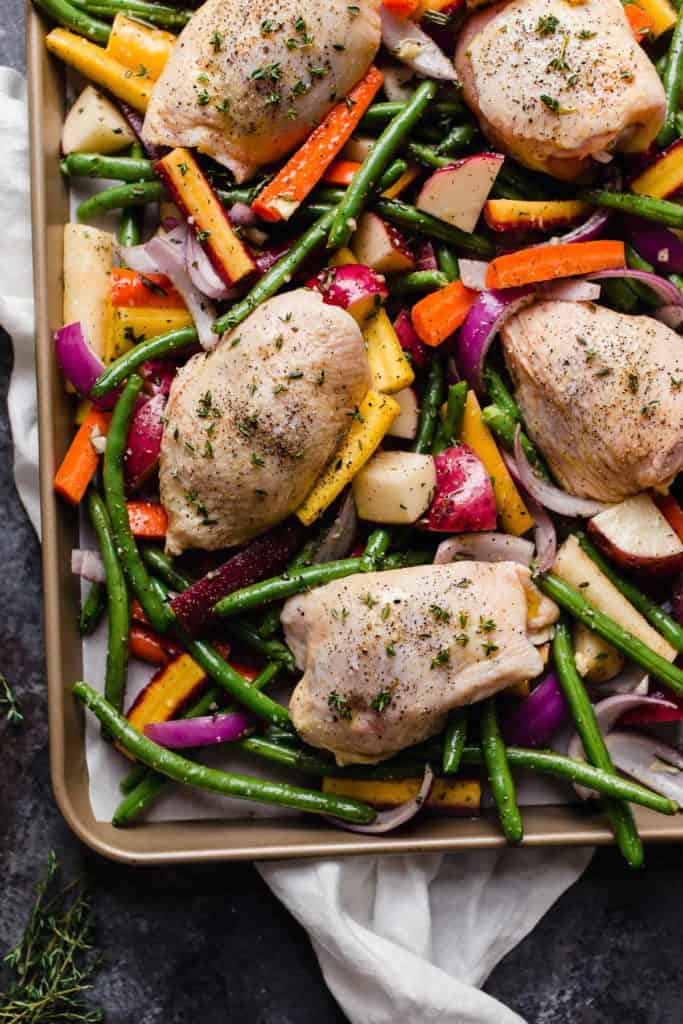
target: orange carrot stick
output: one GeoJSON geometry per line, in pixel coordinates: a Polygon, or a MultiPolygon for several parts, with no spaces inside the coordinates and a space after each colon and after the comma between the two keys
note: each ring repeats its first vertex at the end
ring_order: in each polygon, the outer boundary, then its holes
{"type": "Polygon", "coordinates": [[[329,166],[324,175],[322,180],[327,184],[332,184],[342,186],[348,186],[361,165],[355,161],[339,159],[335,161],[329,166]]]}
{"type": "Polygon", "coordinates": [[[137,598],[133,598],[131,602],[130,611],[132,621],[145,625],[149,625],[147,618],[137,598]]]}
{"type": "Polygon", "coordinates": [[[470,308],[478,297],[478,293],[465,287],[460,281],[455,281],[443,288],[426,296],[413,307],[411,317],[414,329],[425,344],[434,347],[439,345],[463,323],[470,308]]]}
{"type": "Polygon", "coordinates": [[[141,660],[154,665],[162,665],[178,654],[182,653],[182,648],[177,644],[161,637],[155,631],[134,623],[130,628],[129,635],[129,648],[132,655],[141,660]]]}
{"type": "Polygon", "coordinates": [[[518,251],[494,259],[489,265],[486,277],[486,286],[493,289],[516,287],[539,282],[591,273],[603,270],[625,267],[624,242],[607,240],[579,243],[565,243],[541,246],[518,251]]]}
{"type": "Polygon", "coordinates": [[[351,91],[346,99],[336,105],[281,170],[252,203],[252,209],[264,220],[272,222],[289,219],[301,203],[320,180],[329,166],[344,146],[363,116],[383,82],[383,74],[372,65],[366,74],[351,91]]]}
{"type": "Polygon", "coordinates": [[[652,17],[643,9],[634,3],[628,3],[624,5],[624,12],[629,22],[633,34],[636,41],[640,43],[646,38],[653,36],[655,26],[652,17]]]}
{"type": "Polygon", "coordinates": [[[184,309],[185,305],[181,296],[175,289],[166,275],[157,273],[144,275],[132,270],[121,268],[114,268],[111,272],[110,294],[111,302],[114,307],[143,307],[184,309]]]}
{"type": "Polygon", "coordinates": [[[683,510],[674,496],[670,495],[655,496],[655,502],[669,524],[682,542],[683,540],[683,510]]]}
{"type": "Polygon", "coordinates": [[[163,540],[166,536],[168,522],[166,512],[161,504],[141,501],[129,501],[127,505],[128,516],[131,530],[134,537],[142,539],[157,540],[163,540]]]}
{"type": "Polygon", "coordinates": [[[97,468],[100,456],[92,445],[93,436],[107,436],[110,422],[110,414],[91,409],[76,434],[61,464],[54,481],[54,489],[64,498],[72,504],[79,504],[97,468]]]}

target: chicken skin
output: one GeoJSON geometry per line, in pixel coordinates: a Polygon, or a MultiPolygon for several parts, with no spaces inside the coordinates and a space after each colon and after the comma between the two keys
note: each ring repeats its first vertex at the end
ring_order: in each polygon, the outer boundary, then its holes
{"type": "Polygon", "coordinates": [[[246,180],[261,166],[278,160],[295,148],[367,71],[380,45],[379,0],[358,0],[353,4],[340,0],[207,0],[186,26],[154,88],[142,130],[145,141],[168,146],[196,147],[230,169],[238,182],[246,180]]]}
{"type": "Polygon", "coordinates": [[[672,329],[647,316],[627,316],[590,303],[542,301],[517,313],[502,327],[504,353],[529,434],[545,457],[556,479],[572,495],[616,503],[649,487],[664,490],[683,467],[683,341],[672,329]]]}
{"type": "Polygon", "coordinates": [[[292,694],[290,710],[295,727],[307,743],[333,751],[339,764],[379,761],[442,730],[449,710],[484,699],[513,683],[539,675],[544,661],[534,645],[534,637],[558,619],[558,608],[535,589],[528,568],[509,562],[492,563],[462,562],[351,576],[289,599],[281,615],[286,638],[304,675],[292,694]]]}
{"type": "Polygon", "coordinates": [[[665,111],[665,93],[654,66],[634,38],[620,0],[584,0],[579,4],[563,0],[514,0],[489,7],[471,17],[460,36],[454,61],[464,88],[464,98],[478,118],[483,131],[491,143],[524,165],[570,181],[589,172],[595,165],[593,158],[604,161],[610,152],[644,152],[659,132],[665,111]]]}
{"type": "Polygon", "coordinates": [[[160,456],[160,496],[168,515],[167,549],[173,556],[189,548],[213,550],[242,544],[284,519],[300,505],[347,431],[355,408],[362,402],[371,382],[361,331],[353,318],[341,308],[324,304],[316,293],[302,289],[275,297],[262,305],[211,352],[195,355],[175,377],[168,403],[160,456]]]}

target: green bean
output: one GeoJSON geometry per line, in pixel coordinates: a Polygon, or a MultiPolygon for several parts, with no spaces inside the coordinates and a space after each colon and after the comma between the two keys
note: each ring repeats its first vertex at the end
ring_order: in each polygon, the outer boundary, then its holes
{"type": "Polygon", "coordinates": [[[296,665],[293,654],[285,644],[275,640],[264,639],[244,621],[232,619],[225,626],[228,636],[239,641],[245,646],[263,655],[274,662],[279,663],[290,673],[296,673],[296,665]]]}
{"type": "Polygon", "coordinates": [[[655,67],[660,78],[663,80],[665,75],[668,61],[668,53],[664,53],[655,63],[655,67]]]}
{"type": "Polygon", "coordinates": [[[407,147],[409,154],[420,163],[428,167],[437,169],[453,165],[453,158],[439,155],[435,148],[420,143],[410,142],[407,147]]]}
{"type": "Polygon", "coordinates": [[[181,592],[189,587],[192,582],[175,568],[173,560],[160,549],[155,547],[147,547],[142,550],[142,558],[157,576],[173,590],[181,592]]]}
{"type": "Polygon", "coordinates": [[[384,558],[391,544],[392,538],[391,532],[385,528],[380,528],[373,531],[368,538],[363,554],[360,560],[360,572],[371,572],[376,570],[377,566],[384,558]]]}
{"type": "Polygon", "coordinates": [[[89,15],[67,0],[34,0],[37,8],[50,19],[98,44],[105,45],[108,41],[111,30],[111,25],[89,15]]]}
{"type": "Polygon", "coordinates": [[[261,188],[244,188],[232,187],[230,188],[217,188],[216,192],[223,204],[229,206],[235,203],[243,203],[249,206],[261,188]]]}
{"type": "Polygon", "coordinates": [[[72,691],[100,721],[122,747],[148,766],[175,781],[202,789],[217,792],[230,797],[289,807],[306,812],[332,815],[346,821],[369,824],[376,816],[376,812],[369,806],[357,801],[287,784],[267,781],[216,770],[189,760],[152,742],[135,729],[106,701],[84,682],[76,682],[72,691]]]}
{"type": "Polygon", "coordinates": [[[259,582],[235,591],[214,605],[214,614],[221,617],[230,617],[253,609],[276,600],[280,600],[313,587],[354,574],[360,570],[360,557],[322,563],[304,568],[293,574],[286,573],[259,582]]]}
{"type": "MultiPolygon", "coordinates": [[[[373,204],[373,209],[381,216],[400,227],[412,232],[442,241],[456,248],[478,257],[489,258],[493,253],[493,246],[487,238],[473,233],[467,233],[416,208],[400,201],[381,199],[373,204]]],[[[680,214],[683,220],[683,207],[680,214]]]]}
{"type": "Polygon", "coordinates": [[[445,376],[442,362],[437,358],[433,358],[422,398],[419,417],[417,434],[411,450],[419,454],[427,454],[431,453],[438,422],[440,408],[445,396],[445,376]]]}
{"type": "Polygon", "coordinates": [[[255,284],[247,295],[215,322],[214,329],[219,335],[235,327],[240,323],[263,302],[274,295],[280,288],[291,280],[293,276],[307,258],[325,239],[332,223],[336,207],[332,207],[325,212],[297,241],[287,253],[255,284]]]}
{"type": "Polygon", "coordinates": [[[449,277],[437,270],[421,270],[393,276],[388,278],[387,285],[390,295],[395,296],[410,296],[419,295],[425,292],[431,292],[444,287],[449,283],[449,277]]]}
{"type": "Polygon", "coordinates": [[[135,789],[149,774],[155,774],[145,765],[141,764],[137,764],[131,770],[119,783],[119,789],[124,794],[128,793],[135,789]]]}
{"type": "Polygon", "coordinates": [[[676,650],[683,653],[683,627],[677,622],[662,608],[635,585],[618,574],[613,567],[594,546],[584,532],[577,532],[576,537],[583,550],[617,589],[652,625],[667,641],[676,650]]]}
{"type": "MultiPolygon", "coordinates": [[[[613,772],[608,772],[582,761],[577,761],[551,751],[507,746],[506,751],[508,763],[513,766],[585,786],[602,794],[631,802],[663,814],[674,815],[679,809],[675,802],[613,772]]],[[[441,765],[443,757],[442,745],[432,743],[424,750],[416,748],[377,765],[340,767],[291,742],[290,734],[283,734],[281,739],[257,742],[257,736],[249,739],[249,751],[268,760],[274,760],[310,774],[363,779],[401,779],[419,777],[423,774],[425,761],[441,765]]],[[[480,746],[466,745],[462,752],[461,764],[481,766],[486,763],[480,746]]]]}
{"type": "Polygon", "coordinates": [[[116,186],[101,191],[80,203],[76,211],[77,218],[80,222],[87,221],[106,212],[125,207],[143,205],[168,197],[169,193],[160,181],[144,181],[116,186]]]}
{"type": "Polygon", "coordinates": [[[437,87],[434,81],[424,81],[417,89],[402,111],[386,127],[355,174],[342,200],[335,211],[327,242],[328,248],[339,248],[347,244],[367,200],[401,144],[419,120],[436,93],[437,87]]]}
{"type": "Polygon", "coordinates": [[[530,171],[506,158],[498,174],[496,181],[513,188],[522,198],[537,200],[552,199],[556,197],[559,183],[530,171]]]}
{"type": "Polygon", "coordinates": [[[683,276],[674,273],[674,274],[669,275],[668,280],[677,287],[679,291],[683,292],[683,276]]]}
{"type": "Polygon", "coordinates": [[[101,619],[107,604],[107,591],[103,583],[93,582],[90,587],[79,616],[79,631],[82,636],[90,635],[95,630],[101,619]]]}
{"type": "MultiPolygon", "coordinates": [[[[649,286],[638,280],[634,279],[630,279],[628,283],[641,301],[653,308],[661,307],[661,301],[655,294],[649,286]]],[[[655,268],[646,260],[627,242],[625,248],[626,261],[629,268],[650,273],[655,273],[655,268]]]]}
{"type": "Polygon", "coordinates": [[[470,144],[474,139],[476,133],[474,127],[469,125],[459,125],[453,126],[445,137],[436,147],[435,151],[440,156],[460,152],[470,144]]]}
{"type": "Polygon", "coordinates": [[[676,131],[679,138],[683,138],[683,113],[679,111],[675,116],[675,121],[676,131]]]}
{"type": "Polygon", "coordinates": [[[637,311],[639,304],[639,300],[632,287],[630,281],[621,279],[605,279],[600,282],[602,290],[602,298],[617,310],[626,313],[631,313],[637,311]]]}
{"type": "Polygon", "coordinates": [[[678,20],[673,32],[665,70],[663,80],[666,97],[666,110],[663,124],[657,137],[657,143],[660,148],[666,148],[674,141],[676,134],[676,115],[679,110],[681,90],[683,83],[683,18],[679,15],[678,20]]]}
{"type": "Polygon", "coordinates": [[[447,246],[442,244],[437,249],[437,261],[439,269],[448,278],[449,282],[459,280],[460,276],[458,260],[454,254],[447,246]]]}
{"type": "MultiPolygon", "coordinates": [[[[360,123],[358,129],[360,133],[369,132],[390,122],[405,111],[407,106],[406,102],[379,102],[370,106],[360,123]]],[[[460,116],[468,112],[462,103],[455,102],[432,103],[427,112],[427,117],[451,117],[460,116]]]]}
{"type": "MultiPolygon", "coordinates": [[[[140,244],[142,239],[142,229],[144,222],[144,207],[124,207],[121,213],[121,217],[119,226],[118,239],[121,246],[136,246],[140,244]]],[[[141,143],[137,142],[131,146],[131,158],[136,159],[141,159],[145,156],[141,143]]]]}
{"type": "Polygon", "coordinates": [[[459,438],[464,411],[468,388],[467,382],[461,381],[456,384],[449,386],[445,417],[438,427],[432,447],[432,455],[438,455],[459,438]]]}
{"type": "MultiPolygon", "coordinates": [[[[268,639],[276,633],[280,626],[280,617],[282,608],[280,604],[275,603],[267,607],[260,615],[255,623],[258,634],[264,639],[268,639]]],[[[313,564],[312,560],[319,544],[319,537],[314,536],[309,538],[288,565],[286,571],[290,573],[298,571],[300,568],[307,567],[313,564]]]]}
{"type": "MultiPolygon", "coordinates": [[[[488,405],[482,411],[482,419],[494,435],[509,452],[514,452],[514,444],[515,434],[518,424],[505,410],[496,405],[488,405]]],[[[550,480],[550,476],[543,460],[533,444],[524,431],[520,431],[520,440],[521,446],[528,460],[537,472],[546,480],[550,480]]]]}
{"type": "Polygon", "coordinates": [[[150,584],[150,577],[143,563],[131,531],[126,506],[123,463],[129,425],[144,381],[137,375],[131,375],[113,411],[104,457],[103,476],[105,498],[118,555],[125,575],[140,603],[151,626],[162,634],[166,632],[171,622],[171,613],[167,606],[158,599],[150,584]]]}
{"type": "Polygon", "coordinates": [[[451,712],[445,734],[442,761],[442,767],[444,775],[453,775],[458,772],[466,742],[469,710],[466,706],[451,712]]]}
{"type": "Polygon", "coordinates": [[[141,18],[153,24],[171,28],[182,28],[194,14],[193,10],[183,9],[179,7],[173,7],[145,0],[82,0],[82,5],[87,11],[113,18],[117,13],[122,12],[130,16],[141,18]]]}
{"type": "Polygon", "coordinates": [[[483,375],[483,381],[486,391],[492,402],[503,410],[517,423],[523,423],[521,411],[515,399],[507,387],[501,375],[487,363],[484,368],[483,375]]]}
{"type": "Polygon", "coordinates": [[[628,193],[621,193],[598,189],[582,191],[578,197],[593,205],[613,209],[626,214],[632,214],[663,225],[679,229],[683,228],[683,208],[675,203],[666,200],[628,193]]]}
{"type": "Polygon", "coordinates": [[[537,579],[537,584],[542,591],[573,616],[605,639],[624,654],[662,682],[676,693],[683,696],[683,671],[652,650],[640,640],[604,613],[588,602],[579,591],[551,572],[537,579]]]}
{"type": "Polygon", "coordinates": [[[105,503],[99,494],[93,489],[88,493],[88,510],[90,519],[97,536],[105,569],[108,611],[108,640],[104,690],[107,701],[119,711],[123,708],[128,669],[130,614],[128,593],[124,576],[117,552],[112,527],[105,503]]]}
{"type": "Polygon", "coordinates": [[[496,199],[501,199],[517,201],[524,201],[525,197],[519,190],[498,179],[497,178],[491,188],[490,197],[496,199]]]}
{"type": "MultiPolygon", "coordinates": [[[[614,773],[614,766],[598,724],[593,707],[576,668],[569,630],[563,622],[556,627],[553,643],[553,655],[557,676],[570,709],[587,759],[597,767],[614,773]]],[[[631,867],[641,867],[643,862],[643,848],[629,804],[609,797],[604,799],[605,810],[613,830],[617,844],[627,862],[631,867]]]]}
{"type": "Polygon", "coordinates": [[[115,156],[81,152],[69,153],[62,161],[61,168],[64,173],[76,177],[101,178],[117,179],[123,182],[132,183],[143,181],[157,181],[153,166],[152,161],[144,158],[129,156],[115,156]]]}
{"type": "Polygon", "coordinates": [[[98,379],[91,391],[91,398],[102,398],[123,382],[139,366],[147,360],[164,358],[198,343],[198,337],[195,327],[184,327],[158,336],[139,343],[112,362],[98,379]]]}
{"type": "Polygon", "coordinates": [[[315,204],[337,205],[345,195],[345,189],[338,187],[322,187],[315,190],[311,195],[311,201],[315,204]]]}
{"type": "Polygon", "coordinates": [[[398,181],[408,168],[408,164],[406,160],[399,158],[392,162],[381,177],[377,186],[379,193],[389,188],[398,181]]]}
{"type": "Polygon", "coordinates": [[[518,843],[523,839],[523,825],[516,799],[515,789],[506,753],[506,749],[499,729],[496,712],[495,702],[492,698],[483,702],[480,721],[482,750],[486,766],[488,779],[503,831],[509,842],[518,843]]]}
{"type": "Polygon", "coordinates": [[[434,549],[409,549],[402,551],[398,551],[390,554],[385,557],[382,565],[382,569],[389,570],[405,568],[415,566],[429,564],[433,563],[434,553],[434,549]]]}

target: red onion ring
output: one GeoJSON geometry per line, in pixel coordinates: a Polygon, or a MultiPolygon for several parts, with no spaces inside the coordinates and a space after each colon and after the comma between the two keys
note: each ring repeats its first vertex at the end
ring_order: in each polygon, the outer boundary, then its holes
{"type": "Polygon", "coordinates": [[[245,227],[254,227],[258,222],[258,218],[249,205],[241,202],[236,202],[230,208],[228,212],[228,216],[231,223],[236,226],[245,227]]]}
{"type": "Polygon", "coordinates": [[[582,224],[574,228],[564,235],[555,237],[551,240],[550,244],[560,244],[591,241],[600,237],[611,218],[610,212],[603,210],[598,210],[593,213],[589,219],[582,224]]]}
{"type": "Polygon", "coordinates": [[[219,340],[218,335],[211,329],[216,317],[216,312],[211,302],[193,284],[187,272],[185,264],[185,245],[175,245],[171,239],[155,236],[145,244],[148,255],[155,260],[161,271],[166,274],[182,297],[193,319],[201,345],[207,351],[213,350],[219,340]]]}
{"type": "Polygon", "coordinates": [[[367,825],[357,825],[329,816],[324,816],[329,823],[350,831],[367,834],[382,834],[390,831],[410,821],[420,810],[429,795],[434,778],[434,774],[428,763],[425,768],[422,785],[418,794],[397,807],[390,810],[378,812],[374,821],[367,825]]]}
{"type": "Polygon", "coordinates": [[[634,279],[648,285],[661,301],[664,306],[683,306],[683,294],[675,285],[653,273],[625,268],[620,269],[605,270],[586,275],[579,280],[586,281],[595,281],[611,279],[634,279]]]}
{"type": "Polygon", "coordinates": [[[187,232],[185,254],[185,265],[193,285],[204,295],[213,300],[226,300],[235,298],[241,294],[241,289],[228,286],[218,275],[204,249],[197,239],[195,232],[191,230],[187,232]]]}
{"type": "MultiPolygon", "coordinates": [[[[57,359],[64,375],[82,397],[89,399],[91,390],[97,380],[105,370],[103,362],[90,346],[86,338],[80,322],[75,322],[62,327],[55,332],[55,351],[57,359]]],[[[94,400],[93,404],[100,410],[111,410],[118,399],[121,388],[115,390],[101,399],[94,400]]]]}
{"type": "Polygon", "coordinates": [[[534,551],[534,544],[526,539],[498,532],[488,532],[460,534],[442,542],[437,549],[433,564],[439,565],[454,562],[459,555],[475,561],[491,562],[510,561],[529,567],[533,559],[534,551]]]}
{"type": "Polygon", "coordinates": [[[606,739],[606,745],[616,767],[642,784],[674,801],[683,809],[683,756],[674,748],[650,736],[638,733],[615,730],[606,739]],[[657,760],[663,765],[657,769],[657,760]]]}
{"type": "Polygon", "coordinates": [[[345,558],[354,547],[358,524],[358,519],[352,489],[349,487],[341,502],[336,515],[332,523],[325,533],[311,560],[313,564],[318,564],[339,559],[345,558]]]}
{"type": "Polygon", "coordinates": [[[509,454],[506,460],[508,467],[519,480],[532,497],[547,509],[566,516],[588,518],[610,507],[604,503],[571,495],[552,484],[542,479],[535,474],[521,446],[521,425],[516,425],[514,447],[514,464],[511,464],[509,454]]]}
{"type": "Polygon", "coordinates": [[[458,360],[461,372],[470,385],[479,392],[483,391],[482,378],[483,365],[488,350],[503,324],[519,310],[533,302],[536,296],[535,288],[530,287],[482,291],[477,300],[470,309],[464,322],[458,333],[458,360]]]}

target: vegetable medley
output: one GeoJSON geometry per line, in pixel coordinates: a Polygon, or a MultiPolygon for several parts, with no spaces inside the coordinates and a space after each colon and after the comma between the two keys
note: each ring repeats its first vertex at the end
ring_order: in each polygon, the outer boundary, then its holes
{"type": "Polygon", "coordinates": [[[647,731],[652,724],[682,720],[683,516],[678,500],[683,460],[683,209],[677,199],[683,188],[683,20],[670,0],[515,0],[491,6],[484,0],[251,0],[209,0],[195,11],[145,0],[34,0],[51,22],[47,50],[89,80],[66,115],[62,137],[64,176],[115,181],[84,200],[64,234],[64,325],[56,332],[56,358],[77,399],[74,437],[54,481],[59,495],[74,506],[85,503],[100,549],[73,551],[73,571],[91,582],[79,623],[84,636],[108,619],[108,654],[103,691],[78,681],[73,692],[103,723],[103,736],[134,762],[114,824],[137,821],[170,781],[323,815],[337,825],[377,834],[402,825],[425,806],[438,814],[477,815],[486,778],[507,839],[524,838],[513,773],[519,767],[567,780],[583,797],[598,796],[626,860],[637,866],[644,855],[630,804],[671,815],[682,805],[681,754],[647,731]],[[306,786],[206,768],[198,749],[212,743],[309,777],[306,786]],[[126,690],[130,657],[156,670],[135,701],[126,690]],[[568,751],[551,749],[572,719],[575,732],[568,751]],[[267,691],[278,680],[290,707],[267,691]]]}

